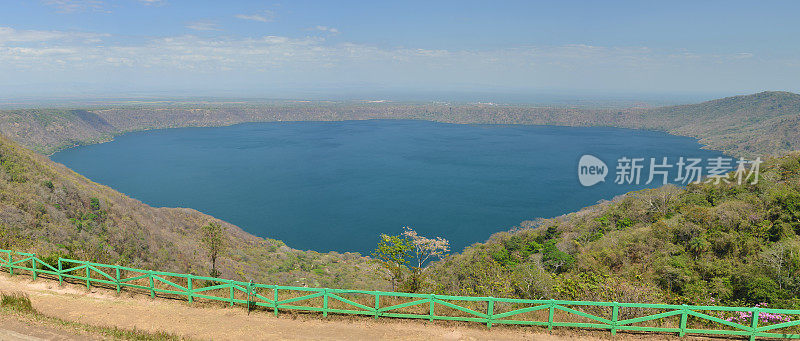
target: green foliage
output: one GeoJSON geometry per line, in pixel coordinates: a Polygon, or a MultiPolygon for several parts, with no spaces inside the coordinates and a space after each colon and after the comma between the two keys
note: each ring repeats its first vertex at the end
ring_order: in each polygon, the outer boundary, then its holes
{"type": "Polygon", "coordinates": [[[633,225],[633,221],[629,218],[626,217],[616,221],[616,228],[619,229],[625,229],[632,226],[633,225]]]}
{"type": "Polygon", "coordinates": [[[426,271],[431,260],[435,258],[441,259],[449,250],[449,241],[440,237],[430,238],[419,235],[413,228],[407,226],[401,235],[393,236],[382,234],[377,247],[373,253],[375,260],[384,270],[394,289],[398,289],[405,292],[420,292],[426,284],[426,271]],[[411,267],[407,266],[412,260],[415,262],[411,267]]]}
{"type": "Polygon", "coordinates": [[[90,199],[90,205],[91,209],[96,211],[99,210],[100,210],[100,202],[99,198],[93,197],[91,198],[90,199]]]}
{"type": "Polygon", "coordinates": [[[408,262],[412,251],[413,245],[409,239],[399,235],[394,236],[382,234],[376,248],[372,254],[376,261],[384,270],[392,286],[395,291],[404,280],[408,262]]]}
{"type": "Polygon", "coordinates": [[[573,256],[567,253],[561,251],[553,245],[548,245],[543,252],[542,262],[545,267],[549,270],[555,273],[561,273],[569,270],[572,266],[575,260],[573,256]]]}
{"type": "Polygon", "coordinates": [[[554,288],[554,291],[562,297],[567,299],[580,300],[598,291],[603,288],[603,284],[606,280],[606,276],[590,272],[580,272],[566,276],[561,276],[554,288]]]}
{"type": "Polygon", "coordinates": [[[756,272],[748,273],[734,277],[733,288],[734,295],[742,301],[746,302],[751,305],[761,302],[766,302],[772,304],[778,303],[787,298],[788,294],[785,290],[781,289],[777,282],[773,279],[756,272]]]}
{"type": "MultiPolygon", "coordinates": [[[[57,268],[59,258],[75,259],[70,257],[70,255],[60,252],[53,252],[45,255],[39,255],[38,258],[43,262],[49,265],[57,268]]],[[[48,267],[41,263],[37,263],[37,268],[45,270],[50,270],[48,267]]]]}

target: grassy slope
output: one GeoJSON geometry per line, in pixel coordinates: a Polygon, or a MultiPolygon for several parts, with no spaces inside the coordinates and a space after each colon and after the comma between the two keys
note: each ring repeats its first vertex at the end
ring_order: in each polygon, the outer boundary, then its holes
{"type": "Polygon", "coordinates": [[[557,218],[526,223],[518,229],[494,235],[489,241],[473,245],[459,254],[452,255],[433,267],[430,280],[437,291],[476,295],[509,296],[527,298],[554,298],[627,302],[671,302],[675,303],[749,305],[766,302],[775,307],[800,307],[800,151],[762,164],[762,176],[757,185],[725,185],[701,184],[682,189],[672,186],[635,192],[557,218]]]}
{"type": "MultiPolygon", "coordinates": [[[[209,262],[205,252],[200,248],[198,233],[200,227],[215,219],[192,209],[182,208],[153,208],[107,187],[95,183],[61,165],[28,150],[5,138],[0,136],[0,248],[15,248],[34,251],[44,258],[62,256],[162,270],[208,274],[209,262]],[[100,208],[92,206],[92,198],[98,198],[100,208]]],[[[226,278],[251,279],[271,283],[349,287],[377,286],[384,282],[373,277],[370,265],[358,254],[321,253],[289,249],[280,241],[255,237],[230,224],[222,222],[230,239],[230,251],[221,260],[222,273],[226,278]]]]}

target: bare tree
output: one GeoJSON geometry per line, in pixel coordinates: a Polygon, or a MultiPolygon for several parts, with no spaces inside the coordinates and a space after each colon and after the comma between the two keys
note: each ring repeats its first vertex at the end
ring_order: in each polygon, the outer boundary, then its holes
{"type": "Polygon", "coordinates": [[[665,215],[669,213],[670,206],[673,200],[678,196],[681,191],[679,188],[673,185],[667,185],[648,192],[644,199],[647,205],[648,211],[657,213],[661,215],[665,215]]]}
{"type": "Polygon", "coordinates": [[[412,267],[410,276],[408,280],[404,282],[404,290],[411,292],[418,292],[422,287],[424,280],[423,276],[429,262],[435,258],[441,260],[449,250],[449,241],[441,237],[431,238],[420,236],[415,230],[410,227],[404,227],[404,231],[402,235],[410,241],[412,246],[413,256],[417,262],[416,267],[412,267]]]}
{"type": "Polygon", "coordinates": [[[450,251],[449,246],[449,241],[441,237],[431,238],[420,236],[413,228],[406,226],[402,235],[411,240],[415,257],[417,261],[417,269],[423,269],[423,265],[433,258],[442,259],[446,253],[450,251]]]}
{"type": "Polygon", "coordinates": [[[791,277],[791,262],[800,252],[800,245],[787,241],[781,241],[775,243],[768,249],[761,253],[762,262],[770,269],[776,273],[777,281],[780,289],[782,289],[785,283],[788,282],[791,277]]]}

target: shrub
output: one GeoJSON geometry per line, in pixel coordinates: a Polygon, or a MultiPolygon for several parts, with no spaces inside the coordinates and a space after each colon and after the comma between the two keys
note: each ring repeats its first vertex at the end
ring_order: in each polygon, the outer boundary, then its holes
{"type": "Polygon", "coordinates": [[[99,210],[100,210],[100,201],[98,198],[94,197],[93,196],[90,200],[90,205],[91,209],[96,211],[99,210]]]}
{"type": "Polygon", "coordinates": [[[33,307],[28,295],[23,293],[0,293],[0,306],[24,313],[35,313],[36,311],[33,307]]]}

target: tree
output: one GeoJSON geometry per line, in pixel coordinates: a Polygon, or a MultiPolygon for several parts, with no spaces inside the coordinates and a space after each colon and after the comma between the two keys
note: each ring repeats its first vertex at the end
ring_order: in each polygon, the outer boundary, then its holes
{"type": "Polygon", "coordinates": [[[800,243],[789,241],[783,241],[774,243],[767,249],[760,254],[760,258],[766,269],[769,269],[781,290],[795,278],[792,269],[796,267],[800,258],[800,243]]]}
{"type": "Polygon", "coordinates": [[[428,238],[421,236],[412,228],[408,226],[404,228],[403,236],[409,239],[413,247],[414,255],[417,262],[417,268],[423,268],[423,265],[427,265],[427,262],[433,258],[441,259],[449,250],[449,241],[441,237],[432,238],[428,238]]]}
{"type": "Polygon", "coordinates": [[[421,289],[424,279],[423,275],[428,266],[428,262],[434,258],[441,259],[449,250],[449,241],[441,237],[429,238],[421,236],[411,227],[405,226],[402,236],[409,240],[412,247],[413,256],[416,261],[417,265],[411,269],[411,275],[408,280],[404,282],[404,291],[416,292],[421,289]]]}
{"type": "Polygon", "coordinates": [[[202,233],[201,242],[208,253],[211,259],[212,264],[211,277],[217,277],[221,274],[216,269],[216,262],[220,253],[222,253],[227,246],[228,242],[227,237],[223,228],[218,222],[210,222],[202,228],[202,233]]]}
{"type": "Polygon", "coordinates": [[[412,246],[411,242],[407,239],[401,236],[392,236],[385,234],[381,234],[381,239],[376,248],[372,254],[378,264],[382,266],[386,271],[387,276],[392,285],[392,289],[396,290],[398,285],[403,279],[406,265],[409,261],[408,259],[412,246]]]}

